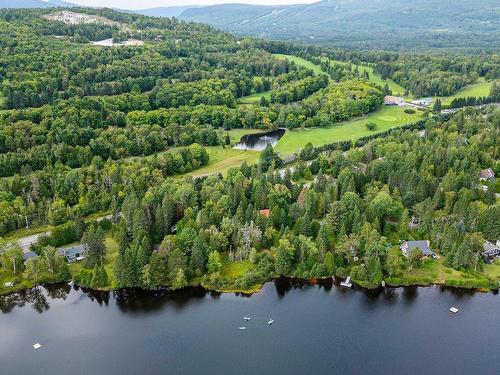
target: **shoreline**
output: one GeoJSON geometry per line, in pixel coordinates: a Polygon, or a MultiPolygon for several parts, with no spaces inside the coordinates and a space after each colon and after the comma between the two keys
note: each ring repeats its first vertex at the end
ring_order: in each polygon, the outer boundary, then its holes
{"type": "MultiPolygon", "coordinates": [[[[100,288],[98,289],[82,286],[75,283],[74,286],[78,288],[95,292],[114,292],[122,290],[136,289],[146,292],[151,292],[160,290],[173,292],[191,288],[202,288],[208,292],[214,293],[227,294],[231,293],[243,295],[248,297],[261,292],[265,284],[278,281],[279,279],[287,280],[305,285],[319,285],[329,283],[333,286],[340,287],[340,280],[344,278],[335,276],[323,278],[302,279],[294,277],[283,277],[272,278],[249,289],[225,288],[215,288],[202,283],[189,284],[183,288],[177,289],[172,289],[167,286],[160,286],[150,289],[141,287],[129,288],[100,288]]],[[[375,291],[381,289],[413,287],[420,287],[425,288],[434,286],[471,291],[479,293],[494,293],[500,291],[500,284],[497,288],[491,287],[486,288],[483,286],[474,285],[468,286],[461,286],[449,284],[445,282],[428,282],[424,281],[409,283],[398,283],[385,280],[385,286],[380,285],[374,286],[364,285],[352,280],[353,287],[344,289],[362,290],[365,291],[375,291]]],[[[0,297],[5,297],[16,293],[20,293],[40,286],[64,284],[69,286],[67,281],[56,281],[52,282],[41,283],[12,290],[7,292],[0,291],[0,297]]]]}

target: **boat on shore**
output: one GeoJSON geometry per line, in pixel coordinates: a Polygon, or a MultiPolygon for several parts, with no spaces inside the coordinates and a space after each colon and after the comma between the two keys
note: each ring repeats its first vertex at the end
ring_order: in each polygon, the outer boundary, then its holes
{"type": "Polygon", "coordinates": [[[343,281],[339,284],[343,287],[351,288],[352,286],[351,278],[352,277],[348,276],[345,281],[343,281]]]}

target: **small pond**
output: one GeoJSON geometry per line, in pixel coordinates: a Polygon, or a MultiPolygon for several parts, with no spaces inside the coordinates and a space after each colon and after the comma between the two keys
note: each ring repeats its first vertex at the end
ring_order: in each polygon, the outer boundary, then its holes
{"type": "Polygon", "coordinates": [[[250,134],[243,136],[237,144],[233,147],[234,149],[245,150],[261,151],[265,149],[268,144],[270,144],[274,147],[282,136],[285,134],[285,129],[277,129],[272,131],[264,133],[250,134]]]}

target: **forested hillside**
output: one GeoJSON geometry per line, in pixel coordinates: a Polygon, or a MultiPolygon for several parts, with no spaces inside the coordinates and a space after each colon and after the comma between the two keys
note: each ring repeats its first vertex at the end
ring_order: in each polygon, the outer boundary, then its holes
{"type": "Polygon", "coordinates": [[[268,278],[283,275],[307,278],[350,274],[363,285],[375,286],[384,277],[405,276],[404,270],[420,264],[402,265],[400,257],[390,258],[386,249],[403,237],[432,238],[443,257],[439,267],[449,267],[453,275],[470,274],[474,285],[492,286],[497,279],[482,268],[478,245],[480,236],[498,236],[498,214],[494,184],[479,186],[478,171],[490,167],[498,174],[498,111],[491,108],[461,111],[451,119],[441,113],[441,107],[413,109],[382,106],[384,96],[399,85],[409,95],[449,95],[479,80],[492,88],[487,97],[475,98],[473,104],[498,101],[500,86],[490,83],[499,76],[498,55],[486,54],[479,56],[414,55],[371,51],[351,51],[235,37],[205,25],[106,10],[73,9],[3,10],[0,15],[0,236],[16,240],[20,233],[49,232],[33,249],[39,255],[25,264],[18,258],[24,254],[12,241],[0,241],[3,252],[1,277],[16,277],[22,285],[73,278],[81,285],[102,288],[134,286],[151,287],[162,285],[177,287],[201,282],[214,288],[252,289],[268,278]],[[231,164],[231,146],[246,132],[286,128],[288,135],[306,140],[284,157],[269,147],[261,153],[249,153],[257,164],[231,164]],[[85,262],[68,266],[52,247],[81,242],[90,250],[85,262]],[[189,173],[208,166],[214,153],[235,169],[211,170],[208,176],[193,178],[189,173]],[[357,137],[334,138],[337,142],[313,139],[318,129],[335,134],[339,126],[348,131],[357,125],[357,137]],[[408,231],[408,220],[412,215],[420,220],[419,231],[408,231]],[[292,162],[296,163],[289,173],[279,169],[292,162]],[[397,122],[402,114],[413,123],[397,122]],[[446,240],[441,237],[444,230],[451,234],[446,240]]]}
{"type": "MultiPolygon", "coordinates": [[[[498,44],[500,11],[498,2],[494,0],[480,0],[476,1],[460,0],[381,0],[377,1],[355,0],[323,0],[312,4],[271,6],[236,4],[227,4],[187,9],[179,15],[181,19],[207,23],[235,33],[284,40],[291,40],[315,44],[353,48],[364,48],[402,50],[425,50],[431,48],[491,50],[498,44]]],[[[154,15],[161,16],[160,10],[154,15]]]]}

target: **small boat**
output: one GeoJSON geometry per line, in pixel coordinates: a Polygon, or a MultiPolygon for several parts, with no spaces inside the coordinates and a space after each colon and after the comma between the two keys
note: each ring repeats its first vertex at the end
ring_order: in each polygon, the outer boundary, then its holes
{"type": "Polygon", "coordinates": [[[242,326],[237,329],[241,330],[246,330],[246,327],[244,326],[242,326]]]}
{"type": "Polygon", "coordinates": [[[68,284],[68,286],[72,286],[71,287],[74,285],[74,281],[70,281],[68,284]]]}
{"type": "Polygon", "coordinates": [[[41,344],[37,343],[36,342],[33,346],[34,349],[37,350],[41,348],[42,346],[41,344]]]}
{"type": "Polygon", "coordinates": [[[352,287],[351,278],[349,275],[346,280],[341,282],[340,284],[341,286],[350,288],[352,287]]]}
{"type": "Polygon", "coordinates": [[[250,321],[252,319],[249,317],[244,316],[243,319],[247,321],[250,321]]]}
{"type": "Polygon", "coordinates": [[[268,325],[272,325],[274,321],[275,320],[271,319],[267,322],[268,325]]]}
{"type": "Polygon", "coordinates": [[[458,313],[459,309],[456,307],[452,307],[448,310],[451,312],[455,314],[458,313]]]}

